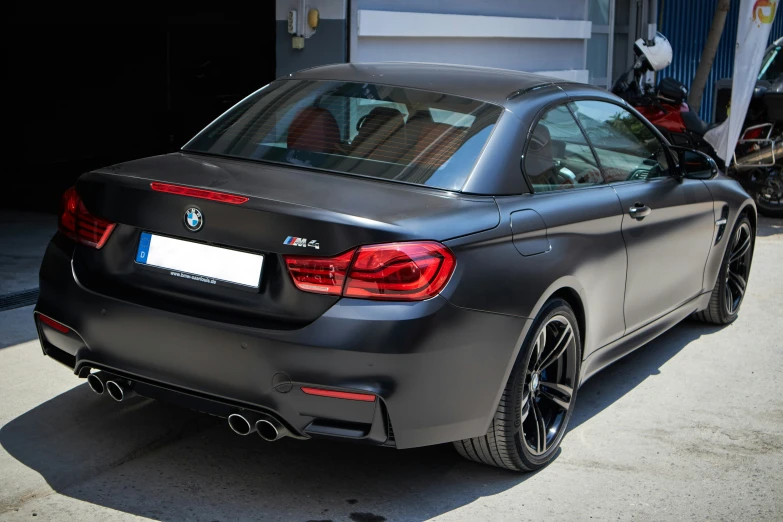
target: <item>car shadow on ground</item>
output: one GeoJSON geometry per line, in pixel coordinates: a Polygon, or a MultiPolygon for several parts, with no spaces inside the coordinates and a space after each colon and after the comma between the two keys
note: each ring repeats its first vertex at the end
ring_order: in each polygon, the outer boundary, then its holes
{"type": "MultiPolygon", "coordinates": [[[[83,384],[17,417],[0,430],[0,443],[10,455],[42,476],[54,490],[66,496],[140,516],[164,520],[240,520],[261,518],[291,520],[350,520],[368,522],[399,519],[422,520],[443,514],[484,497],[494,495],[534,478],[536,474],[519,474],[463,461],[448,445],[400,451],[391,449],[321,441],[302,442],[288,439],[267,444],[255,436],[241,437],[230,432],[224,421],[140,398],[120,403],[95,395],[83,384]]],[[[581,390],[571,429],[589,420],[649,377],[660,373],[660,368],[695,339],[718,329],[688,320],[591,379],[581,390]]]]}
{"type": "Polygon", "coordinates": [[[37,338],[35,323],[33,317],[33,306],[26,306],[24,307],[8,310],[0,311],[0,324],[4,325],[0,339],[0,349],[11,347],[33,340],[37,338]]]}

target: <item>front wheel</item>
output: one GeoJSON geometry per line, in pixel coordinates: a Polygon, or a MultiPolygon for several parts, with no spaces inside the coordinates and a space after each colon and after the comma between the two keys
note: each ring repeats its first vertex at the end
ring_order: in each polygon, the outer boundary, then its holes
{"type": "Polygon", "coordinates": [[[755,240],[755,233],[747,215],[742,215],[738,220],[730,236],[725,238],[728,242],[720,270],[710,300],[708,308],[694,314],[695,318],[704,322],[722,325],[729,324],[736,319],[745,295],[751,266],[755,240]]]}
{"type": "Polygon", "coordinates": [[[544,466],[553,458],[565,434],[574,406],[578,384],[581,359],[581,342],[577,320],[570,306],[563,299],[554,299],[545,304],[535,321],[520,351],[488,431],[486,435],[454,442],[455,447],[462,456],[473,461],[518,471],[532,471],[544,466]]]}

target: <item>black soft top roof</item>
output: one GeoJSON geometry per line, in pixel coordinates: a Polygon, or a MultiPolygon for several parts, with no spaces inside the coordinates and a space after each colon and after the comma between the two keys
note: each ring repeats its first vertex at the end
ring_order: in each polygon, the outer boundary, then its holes
{"type": "Polygon", "coordinates": [[[382,62],[378,63],[353,63],[329,65],[307,69],[297,72],[283,78],[323,80],[332,80],[391,85],[451,94],[505,106],[509,96],[518,91],[523,91],[543,85],[570,83],[565,80],[524,72],[484,67],[444,64],[393,62],[382,62]]]}

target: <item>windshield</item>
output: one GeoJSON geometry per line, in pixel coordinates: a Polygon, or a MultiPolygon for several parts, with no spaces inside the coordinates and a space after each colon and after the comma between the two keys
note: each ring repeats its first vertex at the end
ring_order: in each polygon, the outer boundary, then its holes
{"type": "Polygon", "coordinates": [[[470,99],[433,92],[375,84],[308,80],[284,80],[272,83],[243,101],[210,125],[186,145],[183,150],[319,169],[413,183],[451,190],[461,190],[503,109],[497,106],[470,99]]]}

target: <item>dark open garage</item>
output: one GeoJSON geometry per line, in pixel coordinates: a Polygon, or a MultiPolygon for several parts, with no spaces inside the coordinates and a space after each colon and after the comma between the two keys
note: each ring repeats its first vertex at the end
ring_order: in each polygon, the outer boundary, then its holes
{"type": "Polygon", "coordinates": [[[0,205],[13,209],[56,212],[61,193],[82,173],[97,167],[178,149],[205,125],[243,97],[275,78],[275,6],[273,2],[251,3],[226,1],[203,7],[191,2],[170,2],[109,8],[105,3],[99,8],[85,4],[63,4],[55,10],[21,2],[9,8],[2,32],[6,80],[4,185],[7,192],[0,205]]]}

